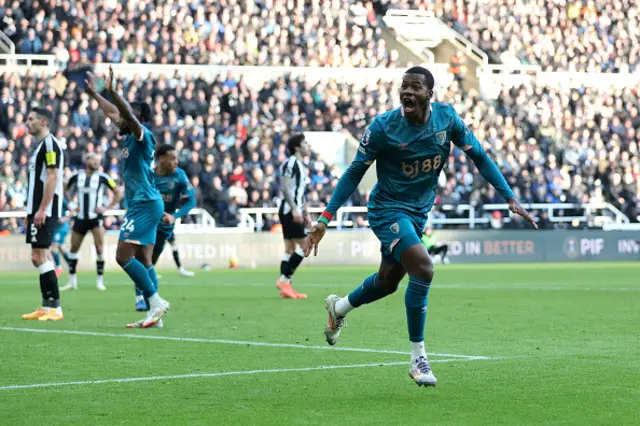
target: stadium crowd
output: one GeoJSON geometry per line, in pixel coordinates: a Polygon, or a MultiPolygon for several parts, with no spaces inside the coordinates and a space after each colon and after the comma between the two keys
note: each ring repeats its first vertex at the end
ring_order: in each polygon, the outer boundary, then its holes
{"type": "MultiPolygon", "coordinates": [[[[244,206],[275,207],[279,195],[278,168],[286,157],[284,142],[290,133],[309,130],[348,131],[358,137],[374,116],[396,105],[397,82],[372,85],[359,89],[332,81],[310,84],[303,80],[291,80],[285,77],[267,83],[259,90],[252,90],[230,74],[209,82],[197,78],[187,81],[177,75],[171,78],[122,80],[117,83],[129,99],[146,99],[153,105],[154,119],[150,126],[160,143],[171,143],[178,147],[180,163],[197,189],[198,205],[205,208],[223,225],[235,226],[239,219],[238,209],[244,206]]],[[[463,92],[454,81],[450,87],[437,93],[437,99],[454,105],[502,169],[518,195],[525,201],[556,203],[610,201],[633,219],[640,213],[640,178],[638,89],[610,93],[587,90],[560,92],[533,86],[523,86],[504,91],[497,101],[484,100],[474,91],[463,92]]],[[[62,82],[59,77],[20,76],[5,73],[0,79],[0,212],[24,208],[27,157],[34,140],[26,133],[25,118],[32,102],[51,107],[57,118],[53,132],[66,146],[65,177],[82,166],[83,152],[101,152],[104,171],[117,178],[120,170],[118,136],[115,128],[74,82],[62,82]]],[[[463,153],[454,151],[441,177],[438,205],[449,204],[501,202],[498,196],[487,186],[463,153]]],[[[311,206],[321,206],[327,202],[340,174],[339,168],[314,155],[306,159],[310,172],[309,201],[311,206]]],[[[367,194],[355,194],[350,201],[354,205],[366,204],[367,194]]],[[[13,230],[19,223],[4,221],[2,227],[13,230]]],[[[436,209],[434,216],[445,214],[436,209]]]]}
{"type": "Polygon", "coordinates": [[[74,1],[68,0],[0,0],[0,27],[15,43],[20,53],[35,54],[54,54],[61,67],[100,62],[242,65],[305,66],[395,67],[398,61],[398,51],[388,50],[379,28],[368,22],[376,16],[372,9],[366,9],[360,1],[280,0],[249,1],[237,0],[210,0],[157,2],[150,0],[123,2],[108,0],[74,1]]]}
{"type": "Polygon", "coordinates": [[[536,0],[529,2],[518,0],[371,0],[254,0],[208,0],[156,2],[149,0],[122,2],[111,0],[74,1],[68,0],[0,0],[0,30],[9,35],[21,53],[53,53],[61,67],[100,62],[243,65],[385,67],[400,65],[398,51],[388,49],[381,35],[383,24],[381,17],[390,8],[413,8],[431,10],[454,29],[467,37],[487,53],[492,63],[536,64],[549,71],[635,72],[640,62],[640,16],[638,4],[632,0],[536,0]]]}
{"type": "Polygon", "coordinates": [[[429,10],[457,31],[465,36],[487,53],[492,63],[508,63],[539,65],[546,71],[631,72],[637,72],[640,64],[640,9],[637,1],[630,0],[417,0],[410,2],[403,0],[380,0],[375,3],[377,13],[382,15],[390,8],[404,8],[429,10]]]}
{"type": "MultiPolygon", "coordinates": [[[[245,1],[241,0],[139,1],[0,0],[0,29],[13,39],[21,53],[52,53],[63,70],[82,70],[97,62],[379,67],[398,66],[398,52],[388,50],[381,36],[381,16],[387,8],[409,4],[399,0],[356,1],[282,0],[245,1]]],[[[275,206],[279,195],[278,168],[286,156],[284,142],[290,133],[309,130],[348,131],[358,138],[374,116],[397,105],[398,82],[379,82],[358,88],[331,80],[312,84],[305,80],[281,77],[254,91],[232,74],[220,75],[214,82],[176,75],[154,79],[142,75],[117,82],[129,100],[144,99],[153,106],[154,118],[150,126],[160,143],[174,143],[179,150],[181,164],[197,188],[198,205],[208,210],[223,226],[238,224],[238,208],[275,206]]],[[[437,100],[453,104],[478,136],[523,200],[538,202],[612,202],[633,220],[640,214],[639,87],[613,92],[584,89],[560,92],[529,84],[504,91],[496,101],[483,99],[476,92],[460,90],[460,74],[449,88],[436,92],[437,100]]],[[[588,0],[573,2],[538,0],[538,8],[524,7],[520,0],[440,1],[417,0],[413,6],[430,9],[489,53],[493,62],[539,63],[546,69],[613,71],[635,70],[638,60],[638,8],[626,0],[588,0]]],[[[25,119],[32,103],[51,107],[56,118],[54,133],[66,146],[65,177],[80,167],[84,152],[102,153],[104,171],[119,176],[119,147],[116,129],[65,72],[50,76],[6,74],[0,75],[0,212],[24,208],[27,158],[34,141],[26,132],[25,119]]],[[[440,204],[500,202],[462,153],[455,151],[441,178],[440,204]]],[[[315,155],[305,160],[310,168],[309,205],[320,207],[327,202],[341,170],[315,155]]],[[[3,220],[0,231],[19,229],[20,221],[3,220]]],[[[353,194],[350,204],[365,205],[367,194],[353,194]]],[[[434,217],[446,214],[436,207],[434,217]]]]}

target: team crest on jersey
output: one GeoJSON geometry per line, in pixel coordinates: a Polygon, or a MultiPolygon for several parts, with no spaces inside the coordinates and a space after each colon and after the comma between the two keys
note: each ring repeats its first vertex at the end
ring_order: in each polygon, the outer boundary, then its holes
{"type": "Polygon", "coordinates": [[[436,140],[436,142],[440,145],[444,145],[444,144],[446,140],[446,130],[442,130],[444,131],[440,131],[435,134],[436,140]]]}
{"type": "Polygon", "coordinates": [[[168,183],[168,188],[169,190],[173,190],[173,189],[175,185],[175,183],[171,181],[169,182],[168,183]]]}
{"type": "Polygon", "coordinates": [[[366,146],[369,144],[370,140],[371,133],[370,129],[366,129],[363,135],[361,140],[361,144],[362,146],[366,146]]]}
{"type": "Polygon", "coordinates": [[[128,158],[129,154],[128,148],[124,148],[122,152],[122,158],[128,158]]]}
{"type": "Polygon", "coordinates": [[[395,234],[398,234],[400,230],[399,225],[397,222],[395,223],[393,223],[390,227],[390,231],[395,234]]]}

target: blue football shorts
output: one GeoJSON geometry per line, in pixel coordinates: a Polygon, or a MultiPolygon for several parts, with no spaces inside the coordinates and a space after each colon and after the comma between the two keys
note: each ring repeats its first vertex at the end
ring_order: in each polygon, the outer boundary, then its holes
{"type": "Polygon", "coordinates": [[[402,255],[408,248],[416,244],[421,244],[421,236],[427,221],[427,217],[400,210],[386,210],[383,212],[378,212],[370,210],[368,216],[370,226],[376,236],[381,243],[381,253],[384,258],[391,259],[399,263],[402,255]]]}
{"type": "Polygon", "coordinates": [[[125,218],[121,226],[119,240],[142,246],[153,245],[156,241],[156,235],[157,227],[164,213],[164,205],[161,199],[131,203],[126,213],[125,218]]]}

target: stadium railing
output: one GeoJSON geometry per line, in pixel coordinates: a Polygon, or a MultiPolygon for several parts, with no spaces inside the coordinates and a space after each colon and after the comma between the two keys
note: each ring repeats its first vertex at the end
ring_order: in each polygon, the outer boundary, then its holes
{"type": "MultiPolygon", "coordinates": [[[[193,217],[195,223],[183,223],[179,218],[176,222],[176,230],[180,233],[215,233],[219,232],[224,228],[217,228],[215,219],[204,209],[196,208],[190,211],[189,215],[193,217]]],[[[12,211],[10,212],[0,212],[0,219],[13,218],[23,218],[27,216],[26,211],[12,211]]],[[[120,217],[125,216],[126,210],[107,210],[104,214],[104,216],[120,217]]]]}
{"type": "Polygon", "coordinates": [[[477,75],[483,85],[497,85],[509,87],[534,82],[539,85],[561,89],[570,89],[583,87],[598,88],[618,88],[633,87],[640,84],[640,73],[628,73],[624,72],[612,73],[569,72],[559,71],[542,71],[541,67],[536,65],[524,65],[501,64],[497,65],[487,65],[477,70],[477,75]]]}
{"type": "Polygon", "coordinates": [[[5,71],[23,73],[31,69],[37,71],[43,71],[51,75],[55,74],[58,69],[56,66],[54,55],[43,55],[21,54],[0,54],[0,73],[5,71]]]}
{"type": "Polygon", "coordinates": [[[15,54],[15,45],[11,39],[2,31],[0,31],[0,51],[13,55],[15,54]]]}
{"type": "MultiPolygon", "coordinates": [[[[580,204],[564,203],[560,204],[546,203],[523,204],[524,208],[534,211],[546,211],[551,223],[571,223],[575,221],[586,223],[591,217],[596,223],[605,224],[626,224],[630,222],[629,218],[613,205],[609,203],[598,204],[594,203],[586,204],[580,204]],[[568,210],[582,213],[574,216],[563,216],[557,212],[568,210]]],[[[428,220],[431,225],[463,225],[473,229],[478,225],[487,225],[492,220],[484,213],[499,211],[509,213],[509,204],[487,204],[480,206],[466,204],[438,206],[438,210],[445,212],[455,212],[459,217],[439,218],[434,216],[428,220]],[[484,215],[478,218],[478,214],[484,215]]],[[[248,229],[253,228],[257,231],[263,230],[265,223],[264,215],[275,215],[279,212],[277,208],[240,208],[241,218],[241,226],[248,229]]],[[[353,215],[367,214],[367,207],[360,207],[344,207],[339,209],[334,219],[330,222],[329,227],[334,227],[338,229],[354,227],[353,215]]],[[[321,214],[324,208],[308,208],[310,214],[321,214]]],[[[368,221],[364,220],[364,225],[368,227],[368,221]]]]}
{"type": "Polygon", "coordinates": [[[390,9],[386,13],[383,19],[386,25],[394,31],[396,36],[402,38],[407,45],[417,44],[421,44],[429,48],[434,48],[443,41],[447,40],[452,43],[455,47],[465,52],[466,55],[481,65],[489,65],[488,55],[472,42],[456,31],[450,28],[430,11],[416,10],[390,9]]]}
{"type": "MultiPolygon", "coordinates": [[[[335,79],[342,82],[365,86],[379,80],[390,81],[401,78],[404,68],[340,68],[318,67],[283,67],[239,66],[197,65],[179,65],[145,64],[141,69],[141,64],[112,64],[115,73],[120,76],[129,78],[142,73],[146,75],[172,77],[177,73],[182,76],[189,75],[196,77],[201,76],[209,80],[221,75],[230,73],[236,77],[241,77],[246,84],[251,87],[262,87],[265,81],[269,81],[287,75],[294,78],[303,77],[312,85],[322,80],[335,79]]],[[[453,80],[453,75],[448,72],[449,64],[428,64],[440,86],[447,87],[453,80]]],[[[109,64],[95,64],[95,73],[102,74],[107,72],[109,64]]]]}

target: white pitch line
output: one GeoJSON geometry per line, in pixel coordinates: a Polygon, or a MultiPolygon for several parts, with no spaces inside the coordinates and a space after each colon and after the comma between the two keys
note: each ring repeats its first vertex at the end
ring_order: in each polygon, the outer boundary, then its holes
{"type": "MultiPolygon", "coordinates": [[[[151,335],[116,333],[109,333],[71,330],[63,330],[41,329],[10,327],[0,327],[0,330],[9,331],[40,333],[45,333],[107,337],[139,339],[163,340],[170,341],[241,345],[303,349],[309,349],[339,351],[369,353],[392,354],[409,355],[409,352],[392,350],[362,348],[304,345],[300,344],[278,343],[259,342],[219,339],[213,339],[178,337],[151,335]]],[[[490,359],[490,357],[439,353],[430,353],[430,355],[443,357],[476,360],[490,359]]]]}
{"type": "MultiPolygon", "coordinates": [[[[543,291],[582,291],[605,292],[636,292],[640,291],[640,287],[598,287],[597,282],[590,287],[575,287],[559,285],[555,283],[543,282],[539,283],[514,283],[505,285],[491,284],[484,283],[480,284],[468,283],[432,284],[433,291],[442,290],[457,290],[461,289],[480,290],[510,290],[543,291]]],[[[177,287],[273,287],[272,284],[261,282],[244,282],[240,283],[236,282],[165,282],[160,279],[160,286],[177,287]]],[[[307,288],[348,287],[353,287],[353,283],[297,283],[296,286],[307,288]]],[[[133,284],[129,282],[106,282],[105,285],[116,287],[129,287],[133,288],[133,284]]],[[[9,282],[3,282],[0,286],[6,284],[30,284],[35,282],[32,280],[13,280],[9,282]]],[[[399,288],[406,288],[406,284],[401,284],[399,288]]]]}
{"type": "MultiPolygon", "coordinates": [[[[190,374],[166,376],[136,377],[132,378],[109,379],[85,381],[76,381],[33,384],[0,386],[0,391],[7,390],[13,390],[82,385],[90,385],[110,383],[124,383],[146,381],[167,380],[171,380],[193,378],[207,378],[228,376],[296,372],[307,372],[324,370],[366,368],[407,365],[407,361],[399,361],[397,362],[371,363],[365,364],[334,365],[284,369],[270,369],[256,370],[190,374]]],[[[493,359],[485,357],[471,357],[469,358],[454,358],[431,360],[430,363],[445,363],[465,361],[482,360],[493,359]]],[[[511,357],[503,357],[497,359],[508,359],[511,357]]]]}
{"type": "Polygon", "coordinates": [[[194,378],[207,378],[227,376],[263,374],[272,373],[305,372],[324,370],[340,369],[361,368],[368,368],[382,366],[389,366],[406,365],[408,362],[388,362],[384,363],[355,364],[345,365],[333,365],[312,367],[300,368],[278,369],[270,369],[208,373],[190,374],[163,376],[139,377],[84,381],[75,381],[17,385],[0,386],[0,390],[12,390],[38,388],[55,387],[79,385],[90,385],[110,383],[122,383],[163,380],[170,380],[194,378]]]}

